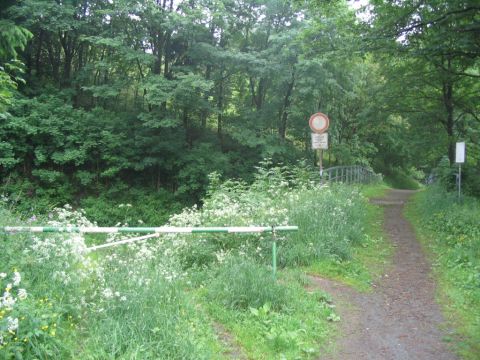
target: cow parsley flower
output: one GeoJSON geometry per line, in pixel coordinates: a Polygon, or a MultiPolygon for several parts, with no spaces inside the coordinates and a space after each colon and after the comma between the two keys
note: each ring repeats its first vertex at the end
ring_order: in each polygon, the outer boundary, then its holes
{"type": "Polygon", "coordinates": [[[8,318],[7,316],[7,330],[10,331],[14,331],[18,329],[18,323],[19,325],[18,318],[13,318],[9,316],[8,318]]]}
{"type": "Polygon", "coordinates": [[[5,291],[3,295],[0,299],[0,308],[5,306],[6,310],[12,310],[16,300],[8,291],[5,291]]]}
{"type": "Polygon", "coordinates": [[[18,286],[20,284],[21,280],[21,276],[19,272],[15,271],[13,274],[13,286],[18,286]]]}
{"type": "Polygon", "coordinates": [[[113,293],[111,289],[109,288],[107,288],[102,291],[102,295],[107,299],[108,299],[113,297],[113,293]]]}
{"type": "Polygon", "coordinates": [[[27,298],[27,294],[28,295],[26,290],[22,288],[20,289],[18,289],[18,295],[17,295],[20,300],[23,300],[27,298]]]}

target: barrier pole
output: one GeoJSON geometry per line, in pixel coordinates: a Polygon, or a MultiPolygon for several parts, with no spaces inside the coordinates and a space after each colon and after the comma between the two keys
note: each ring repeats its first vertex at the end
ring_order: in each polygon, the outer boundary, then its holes
{"type": "Polygon", "coordinates": [[[273,279],[276,280],[277,258],[276,260],[277,252],[276,246],[277,244],[276,231],[275,227],[272,226],[272,263],[273,275],[273,279]]]}

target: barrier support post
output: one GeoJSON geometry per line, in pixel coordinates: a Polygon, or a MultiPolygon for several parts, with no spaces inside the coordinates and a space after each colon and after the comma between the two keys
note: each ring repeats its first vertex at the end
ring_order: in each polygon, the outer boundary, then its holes
{"type": "Polygon", "coordinates": [[[277,251],[276,247],[277,243],[276,232],[275,227],[272,226],[272,261],[273,275],[273,279],[276,280],[276,275],[277,261],[276,259],[277,251]]]}

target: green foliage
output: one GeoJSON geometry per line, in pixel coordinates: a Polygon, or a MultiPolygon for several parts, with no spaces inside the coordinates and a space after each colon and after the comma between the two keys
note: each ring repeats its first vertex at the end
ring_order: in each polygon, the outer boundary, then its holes
{"type": "MultiPolygon", "coordinates": [[[[263,289],[263,292],[271,294],[275,291],[288,295],[288,302],[281,305],[283,310],[277,310],[269,303],[246,309],[239,308],[224,307],[218,299],[210,295],[212,291],[209,286],[206,290],[205,305],[210,315],[224,325],[235,337],[250,358],[254,359],[277,358],[285,358],[289,359],[300,358],[310,359],[318,356],[318,343],[324,341],[329,334],[327,323],[329,318],[338,317],[329,303],[328,296],[319,292],[308,292],[304,289],[305,281],[299,278],[297,273],[286,273],[274,284],[274,289],[263,289]]],[[[267,279],[252,279],[255,283],[270,282],[272,278],[271,272],[260,271],[267,279]]],[[[247,293],[251,294],[251,286],[245,284],[247,293]]],[[[260,265],[252,264],[258,270],[260,265]]],[[[218,289],[215,284],[214,292],[218,289]]],[[[250,271],[246,269],[242,271],[250,271]]]]}
{"type": "Polygon", "coordinates": [[[93,335],[88,337],[84,344],[86,350],[83,357],[89,359],[111,359],[119,357],[128,358],[140,357],[144,359],[208,359],[215,358],[214,353],[208,350],[208,341],[212,341],[212,331],[208,325],[208,320],[199,315],[178,286],[157,279],[148,286],[138,286],[126,301],[119,300],[113,305],[106,307],[99,317],[90,319],[89,332],[93,335]]]}
{"type": "MultiPolygon", "coordinates": [[[[299,231],[287,235],[279,234],[278,263],[282,266],[308,265],[320,259],[331,257],[344,260],[350,258],[352,245],[361,244],[364,238],[364,228],[366,200],[357,189],[341,185],[332,187],[322,186],[317,182],[309,180],[315,177],[314,171],[301,164],[297,166],[272,166],[268,161],[257,169],[256,180],[250,185],[243,182],[228,180],[221,184],[215,174],[211,179],[211,187],[201,209],[195,207],[186,209],[180,214],[173,216],[170,220],[170,225],[181,226],[242,226],[255,225],[266,226],[292,224],[299,225],[299,231]]],[[[247,254],[269,264],[271,256],[270,251],[271,235],[256,236],[247,234],[234,237],[222,234],[200,236],[199,242],[186,242],[185,246],[179,249],[184,267],[209,265],[218,258],[223,258],[229,254],[247,254]]]]}
{"type": "Polygon", "coordinates": [[[445,192],[440,186],[434,186],[416,196],[415,203],[409,207],[409,217],[415,225],[425,245],[432,253],[433,263],[435,271],[440,280],[440,288],[439,292],[450,323],[454,326],[457,332],[456,346],[460,353],[467,359],[474,359],[478,354],[478,336],[480,329],[480,229],[478,221],[480,214],[480,206],[477,199],[465,197],[461,203],[457,201],[455,194],[445,192]]]}
{"type": "Polygon", "coordinates": [[[404,170],[400,168],[389,168],[385,173],[385,180],[391,187],[401,189],[405,189],[416,190],[420,188],[419,182],[413,178],[413,176],[409,174],[404,170]]]}
{"type": "MultiPolygon", "coordinates": [[[[16,302],[5,308],[3,301],[0,310],[0,357],[7,358],[13,356],[27,358],[61,358],[66,359],[78,357],[93,359],[141,357],[147,359],[167,358],[176,359],[214,359],[218,348],[207,319],[195,309],[184,293],[180,278],[179,268],[174,259],[166,258],[160,244],[135,244],[130,248],[90,257],[85,251],[86,241],[81,234],[41,234],[35,237],[30,234],[7,235],[3,234],[0,239],[0,280],[3,293],[6,286],[16,302]]],[[[56,226],[69,225],[93,226],[84,216],[82,211],[74,211],[67,206],[56,210],[47,218],[37,220],[56,226]]],[[[18,221],[2,205],[0,215],[0,226],[14,224],[18,221]]],[[[29,221],[34,223],[37,219],[33,216],[29,221]]]]}
{"type": "Polygon", "coordinates": [[[247,310],[250,308],[260,308],[266,305],[273,310],[278,311],[286,307],[290,301],[290,297],[285,287],[278,283],[273,277],[271,269],[247,259],[228,259],[219,270],[217,275],[208,288],[207,298],[211,301],[215,301],[229,309],[247,310]]]}
{"type": "Polygon", "coordinates": [[[439,182],[449,191],[455,190],[456,186],[456,180],[457,170],[451,165],[449,160],[447,156],[443,156],[435,170],[435,174],[438,178],[439,182]]]}
{"type": "Polygon", "coordinates": [[[13,21],[4,19],[0,19],[0,63],[4,61],[9,61],[17,57],[17,50],[19,49],[23,50],[26,45],[28,40],[32,37],[32,33],[26,29],[15,25],[13,21]]]}
{"type": "Polygon", "coordinates": [[[80,207],[84,209],[87,217],[95,220],[99,226],[110,226],[117,223],[126,224],[133,226],[159,226],[165,223],[171,214],[180,210],[181,206],[175,199],[171,193],[164,190],[153,192],[148,189],[143,189],[137,188],[126,192],[117,186],[116,191],[106,192],[97,197],[87,197],[81,200],[80,207]]]}
{"type": "Polygon", "coordinates": [[[316,261],[330,257],[342,260],[350,258],[352,246],[361,244],[364,237],[364,224],[366,212],[366,201],[356,189],[341,185],[330,188],[314,188],[295,194],[290,200],[287,205],[290,223],[298,224],[300,231],[291,235],[289,239],[281,244],[281,249],[278,262],[285,265],[309,265],[316,261]]]}
{"type": "MultiPolygon", "coordinates": [[[[459,164],[451,164],[447,157],[444,156],[433,171],[434,179],[446,190],[452,192],[458,191],[458,184],[459,164]]],[[[467,162],[461,165],[462,177],[461,179],[462,193],[477,197],[480,195],[480,189],[479,164],[474,160],[467,158],[467,162]]]]}

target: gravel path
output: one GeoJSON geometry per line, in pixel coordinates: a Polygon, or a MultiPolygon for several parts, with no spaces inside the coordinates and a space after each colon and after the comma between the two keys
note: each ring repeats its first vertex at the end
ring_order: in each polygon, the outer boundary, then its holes
{"type": "Polygon", "coordinates": [[[361,294],[346,286],[322,278],[312,277],[314,285],[330,293],[337,305],[337,310],[342,320],[339,339],[332,353],[319,359],[357,360],[368,359],[388,360],[392,359],[405,360],[411,359],[426,360],[447,360],[458,359],[441,339],[447,334],[440,329],[443,320],[439,307],[434,300],[435,284],[430,275],[430,266],[425,258],[420,245],[416,239],[411,226],[402,214],[404,204],[412,193],[411,191],[393,190],[384,198],[371,201],[385,207],[385,218],[384,229],[395,247],[393,264],[382,277],[375,282],[373,293],[361,294]]]}

